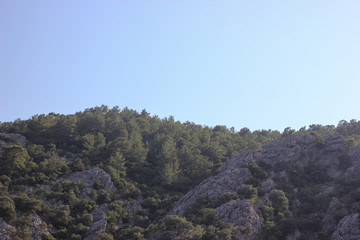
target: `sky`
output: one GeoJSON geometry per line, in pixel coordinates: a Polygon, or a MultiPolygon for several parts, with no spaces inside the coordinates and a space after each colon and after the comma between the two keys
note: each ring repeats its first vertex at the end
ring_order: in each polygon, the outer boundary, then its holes
{"type": "Polygon", "coordinates": [[[112,0],[52,0],[0,0],[0,122],[31,118],[35,114],[61,113],[70,114],[92,107],[103,105],[125,107],[139,111],[145,109],[152,115],[157,115],[162,118],[170,116],[181,122],[188,121],[207,126],[224,125],[238,130],[244,127],[254,130],[261,129],[282,130],[287,127],[298,128],[312,124],[337,125],[340,120],[360,119],[360,0],[293,0],[257,0],[253,1],[245,0],[174,0],[168,1],[112,0]]]}

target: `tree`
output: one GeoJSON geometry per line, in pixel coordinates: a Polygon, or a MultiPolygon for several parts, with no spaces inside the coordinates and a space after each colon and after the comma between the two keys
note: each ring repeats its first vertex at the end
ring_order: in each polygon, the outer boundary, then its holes
{"type": "Polygon", "coordinates": [[[167,215],[157,224],[156,228],[161,231],[162,235],[161,235],[160,239],[195,239],[201,239],[202,235],[203,235],[203,229],[200,225],[193,226],[191,222],[188,222],[185,218],[174,215],[167,215]]]}
{"type": "Polygon", "coordinates": [[[16,214],[15,210],[15,206],[14,202],[10,197],[6,196],[0,196],[0,217],[1,217],[8,223],[9,223],[15,218],[16,214]]]}
{"type": "Polygon", "coordinates": [[[2,151],[2,156],[0,159],[0,171],[1,173],[6,175],[11,176],[16,173],[20,173],[20,171],[25,169],[27,161],[29,161],[30,157],[25,149],[18,145],[11,145],[4,147],[2,151]]]}
{"type": "Polygon", "coordinates": [[[176,153],[176,145],[173,139],[169,137],[167,137],[161,146],[161,149],[159,154],[158,157],[160,165],[159,168],[159,173],[161,177],[162,181],[165,185],[170,185],[176,181],[180,172],[178,159],[176,153]]]}
{"type": "Polygon", "coordinates": [[[96,239],[97,240],[114,240],[113,236],[111,234],[104,232],[100,234],[96,239]]]}
{"type": "Polygon", "coordinates": [[[272,203],[272,205],[277,212],[281,212],[288,209],[289,207],[289,203],[288,199],[283,191],[275,189],[270,192],[269,200],[270,199],[272,203]]]}
{"type": "Polygon", "coordinates": [[[120,185],[120,180],[121,178],[125,178],[126,174],[125,160],[121,153],[119,151],[115,151],[109,159],[109,164],[108,162],[107,170],[115,184],[120,185]]]}
{"type": "Polygon", "coordinates": [[[124,153],[125,159],[127,160],[129,169],[133,171],[138,169],[142,167],[146,162],[147,152],[148,154],[148,149],[146,149],[142,141],[142,137],[140,129],[138,125],[135,120],[136,119],[131,119],[127,124],[128,133],[129,147],[124,153]]]}
{"type": "Polygon", "coordinates": [[[238,193],[241,199],[254,199],[258,197],[258,193],[257,188],[256,188],[251,185],[243,184],[238,191],[238,193]]]}

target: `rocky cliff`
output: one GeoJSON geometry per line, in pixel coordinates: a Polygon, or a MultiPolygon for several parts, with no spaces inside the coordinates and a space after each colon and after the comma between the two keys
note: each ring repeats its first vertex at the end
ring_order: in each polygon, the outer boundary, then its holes
{"type": "Polygon", "coordinates": [[[360,204],[359,200],[360,146],[349,151],[345,146],[343,138],[339,135],[331,135],[322,139],[309,134],[305,135],[296,135],[275,140],[267,145],[260,151],[248,151],[233,157],[218,169],[218,173],[202,182],[178,201],[170,213],[183,216],[193,208],[199,208],[199,200],[206,198],[218,204],[212,205],[217,213],[217,220],[233,224],[241,229],[248,228],[247,234],[241,234],[245,231],[239,231],[239,239],[266,239],[265,235],[275,231],[280,231],[288,240],[312,235],[312,239],[360,239],[359,229],[360,229],[358,214],[360,204]],[[243,186],[251,186],[258,191],[258,195],[254,197],[244,197],[239,190],[243,186]],[[306,220],[308,225],[314,220],[314,230],[310,226],[304,227],[306,220]],[[287,229],[276,229],[277,225],[289,227],[287,229]],[[226,194],[233,196],[224,201],[226,194]],[[282,191],[285,197],[280,197],[282,191]],[[285,206],[288,200],[289,207],[285,206]],[[343,193],[344,186],[347,190],[343,193]]]}

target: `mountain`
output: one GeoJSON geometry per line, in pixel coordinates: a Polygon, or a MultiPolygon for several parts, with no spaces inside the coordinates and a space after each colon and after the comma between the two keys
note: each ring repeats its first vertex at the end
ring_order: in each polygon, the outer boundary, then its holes
{"type": "Polygon", "coordinates": [[[238,236],[242,239],[302,239],[360,239],[360,224],[359,219],[360,201],[360,145],[348,152],[343,139],[340,135],[330,135],[321,140],[308,134],[281,138],[268,144],[260,151],[247,151],[234,157],[219,168],[217,174],[207,179],[184,196],[176,203],[171,213],[181,216],[185,215],[196,220],[205,207],[215,210],[214,222],[221,221],[229,223],[239,227],[238,236]]]}
{"type": "Polygon", "coordinates": [[[210,127],[198,125],[190,122],[180,123],[172,117],[161,119],[148,113],[144,109],[141,113],[125,108],[121,110],[117,107],[109,109],[106,105],[67,115],[51,113],[47,115],[35,115],[31,119],[0,123],[0,239],[196,239],[200,240],[231,239],[359,239],[360,181],[360,122],[355,120],[339,122],[337,126],[312,125],[298,130],[287,128],[282,132],[270,130],[251,131],[246,128],[238,130],[221,126],[210,127]]]}

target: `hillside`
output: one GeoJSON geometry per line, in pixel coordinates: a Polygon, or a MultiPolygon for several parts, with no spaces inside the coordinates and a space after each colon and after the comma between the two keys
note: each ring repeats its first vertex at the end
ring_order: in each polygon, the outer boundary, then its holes
{"type": "Polygon", "coordinates": [[[350,122],[340,121],[338,127],[315,125],[297,130],[287,128],[283,132],[268,130],[251,131],[246,128],[236,131],[223,126],[207,127],[188,122],[182,123],[175,121],[173,117],[162,119],[152,116],[144,110],[140,113],[126,108],[122,109],[100,106],[69,115],[54,114],[36,115],[30,119],[0,124],[0,239],[216,239],[360,239],[358,215],[360,211],[359,195],[360,148],[356,147],[360,141],[360,123],[354,120],[350,122]]]}

